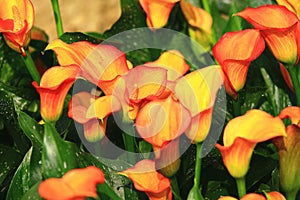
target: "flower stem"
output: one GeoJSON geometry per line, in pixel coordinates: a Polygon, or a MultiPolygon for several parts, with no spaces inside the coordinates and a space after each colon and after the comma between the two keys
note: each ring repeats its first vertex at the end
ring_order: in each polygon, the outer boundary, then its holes
{"type": "Polygon", "coordinates": [[[40,81],[40,75],[32,58],[31,55],[28,50],[26,50],[25,55],[22,56],[24,62],[28,71],[30,74],[33,80],[37,82],[39,85],[40,81]]]}
{"type": "Polygon", "coordinates": [[[200,188],[200,183],[201,167],[201,162],[202,158],[201,160],[202,150],[202,142],[200,142],[196,144],[196,158],[195,171],[194,186],[197,186],[195,187],[200,188]]]}
{"type": "Polygon", "coordinates": [[[295,200],[297,196],[298,190],[293,190],[285,193],[286,200],[295,200]]]}
{"type": "Polygon", "coordinates": [[[241,199],[246,193],[246,186],[245,177],[241,178],[237,178],[236,181],[238,193],[239,198],[241,199]]]}
{"type": "Polygon", "coordinates": [[[134,151],[135,153],[135,138],[132,136],[124,132],[123,133],[123,139],[125,148],[128,152],[128,161],[130,164],[134,164],[136,161],[134,151]]]}
{"type": "Polygon", "coordinates": [[[297,107],[298,106],[300,106],[300,86],[297,73],[297,67],[293,66],[287,66],[288,71],[292,81],[296,96],[297,107]]]}
{"type": "Polygon", "coordinates": [[[63,29],[61,14],[60,12],[58,0],[51,0],[53,10],[56,23],[57,34],[59,38],[64,32],[63,29]]]}
{"type": "MultiPolygon", "coordinates": [[[[212,16],[210,7],[209,2],[208,0],[202,0],[202,4],[205,11],[207,12],[212,16]]],[[[214,45],[217,41],[215,30],[212,28],[212,36],[211,34],[212,38],[212,42],[214,45]]]]}
{"type": "Polygon", "coordinates": [[[178,186],[177,179],[175,175],[170,178],[172,187],[172,190],[174,197],[175,200],[181,200],[179,187],[178,186]]]}
{"type": "Polygon", "coordinates": [[[234,98],[232,102],[233,106],[233,111],[234,117],[240,116],[241,114],[241,106],[240,101],[238,96],[236,100],[234,98]]]}

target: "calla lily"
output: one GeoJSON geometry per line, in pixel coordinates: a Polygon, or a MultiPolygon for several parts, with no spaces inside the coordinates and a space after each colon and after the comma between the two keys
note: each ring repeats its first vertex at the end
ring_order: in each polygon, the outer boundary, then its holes
{"type": "Polygon", "coordinates": [[[42,182],[39,186],[38,191],[41,197],[47,200],[54,200],[58,199],[63,200],[77,200],[81,199],[83,200],[87,197],[97,197],[96,185],[104,183],[104,175],[102,171],[98,168],[93,166],[90,166],[85,168],[79,169],[74,169],[69,171],[61,178],[49,178],[42,182]]]}
{"type": "MultiPolygon", "coordinates": [[[[241,200],[272,200],[285,200],[285,197],[280,193],[276,191],[272,191],[274,192],[265,193],[266,197],[260,194],[252,193],[247,194],[240,199],[241,200]]],[[[224,196],[222,197],[221,197],[217,200],[237,200],[236,198],[229,196],[224,196]]]]}
{"type": "Polygon", "coordinates": [[[300,117],[300,107],[291,106],[282,110],[279,116],[281,119],[290,118],[292,125],[289,125],[286,129],[287,137],[280,137],[273,140],[273,141],[277,148],[279,155],[279,159],[280,171],[279,169],[280,177],[280,181],[281,187],[286,194],[291,199],[296,198],[297,193],[300,189],[300,171],[298,166],[300,165],[300,129],[299,125],[300,117]]]}
{"type": "Polygon", "coordinates": [[[276,0],[278,4],[284,6],[292,12],[294,12],[298,17],[299,19],[300,15],[300,6],[298,1],[296,0],[276,0]]]}
{"type": "Polygon", "coordinates": [[[167,23],[169,16],[175,4],[181,0],[139,0],[139,2],[141,6],[145,12],[147,16],[147,24],[149,27],[156,28],[160,28],[164,27],[167,23]]]}
{"type": "Polygon", "coordinates": [[[171,200],[172,198],[171,184],[169,179],[163,176],[163,175],[156,171],[155,166],[155,162],[151,160],[145,159],[147,160],[142,160],[135,164],[133,167],[119,173],[127,177],[133,181],[134,185],[134,186],[137,190],[142,191],[146,193],[150,200],[171,200]]]}
{"type": "Polygon", "coordinates": [[[80,75],[89,81],[100,87],[106,95],[112,94],[113,89],[115,84],[120,76],[124,74],[129,71],[129,66],[127,62],[125,54],[119,50],[115,47],[110,45],[103,45],[101,44],[97,45],[84,41],[75,42],[71,44],[65,43],[59,39],[56,39],[46,47],[47,50],[51,49],[56,53],[58,61],[61,65],[75,64],[80,66],[81,70],[80,75]]]}
{"type": "Polygon", "coordinates": [[[237,98],[237,92],[244,87],[246,80],[248,70],[251,62],[257,58],[263,51],[265,47],[264,41],[259,31],[251,29],[241,31],[225,33],[221,38],[215,45],[212,50],[214,55],[216,59],[219,63],[223,70],[225,75],[225,88],[228,94],[229,94],[235,98],[237,98]]]}
{"type": "Polygon", "coordinates": [[[49,68],[43,75],[40,82],[39,87],[36,81],[32,83],[36,89],[40,96],[40,110],[42,118],[46,121],[50,122],[54,122],[58,120],[61,115],[63,108],[65,98],[70,88],[74,82],[78,74],[79,70],[78,66],[72,65],[67,66],[58,66],[49,68]]]}
{"type": "Polygon", "coordinates": [[[293,12],[289,11],[286,7],[282,6],[274,5],[267,5],[254,8],[247,8],[235,15],[239,16],[243,18],[253,25],[256,29],[260,31],[266,42],[274,55],[276,59],[283,63],[291,65],[297,64],[300,53],[298,56],[299,48],[299,36],[298,38],[300,28],[297,16],[293,12]]]}
{"type": "Polygon", "coordinates": [[[286,67],[281,63],[279,63],[280,70],[284,80],[291,91],[295,93],[295,92],[292,80],[288,71],[286,67]]]}
{"type": "Polygon", "coordinates": [[[271,115],[263,111],[254,109],[249,111],[245,114],[241,116],[235,118],[230,121],[225,128],[223,138],[223,142],[224,146],[217,144],[215,145],[221,152],[224,164],[231,175],[235,178],[242,178],[246,175],[254,148],[257,143],[261,142],[277,137],[282,136],[286,136],[285,128],[283,122],[279,118],[271,116],[271,115]],[[272,123],[272,126],[268,125],[272,123]]]}
{"type": "Polygon", "coordinates": [[[34,10],[33,5],[30,0],[4,0],[1,2],[0,15],[0,32],[2,32],[7,43],[11,48],[17,51],[24,53],[23,47],[27,46],[30,40],[30,31],[33,25],[34,21],[34,10]]]}
{"type": "Polygon", "coordinates": [[[188,109],[191,114],[192,119],[190,127],[186,130],[185,134],[195,143],[203,141],[206,137],[210,128],[211,121],[212,115],[212,110],[217,93],[220,87],[223,82],[223,78],[222,73],[220,66],[210,66],[192,72],[179,79],[175,87],[175,94],[181,104],[188,109]]]}

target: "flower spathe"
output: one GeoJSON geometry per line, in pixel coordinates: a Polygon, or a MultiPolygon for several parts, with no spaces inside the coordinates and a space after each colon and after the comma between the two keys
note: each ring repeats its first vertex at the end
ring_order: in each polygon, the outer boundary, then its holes
{"type": "MultiPolygon", "coordinates": [[[[276,191],[271,191],[273,192],[265,193],[265,196],[261,194],[251,193],[247,194],[240,199],[241,200],[255,200],[285,200],[285,197],[280,193],[276,191]]],[[[236,198],[229,196],[224,196],[222,197],[221,197],[217,200],[237,200],[236,198]]]]}
{"type": "Polygon", "coordinates": [[[85,168],[75,169],[69,171],[61,178],[51,178],[47,179],[40,184],[38,189],[39,195],[43,198],[47,200],[54,200],[58,199],[63,200],[77,200],[81,199],[83,200],[87,197],[97,197],[96,185],[104,183],[104,175],[102,171],[98,168],[94,166],[90,166],[85,168]]]}
{"type": "Polygon", "coordinates": [[[2,32],[7,43],[11,48],[17,51],[24,53],[23,47],[27,46],[30,40],[30,31],[33,25],[34,19],[34,10],[32,2],[29,0],[4,0],[1,2],[0,13],[0,32],[2,32]]]}
{"type": "Polygon", "coordinates": [[[221,151],[223,162],[230,174],[235,178],[243,178],[246,174],[248,170],[252,154],[255,147],[257,143],[261,142],[277,137],[282,136],[286,136],[285,127],[283,123],[279,118],[271,116],[271,115],[261,110],[254,109],[249,111],[245,114],[241,116],[235,118],[228,122],[225,128],[223,137],[223,141],[224,147],[216,143],[216,147],[221,151]]]}
{"type": "Polygon", "coordinates": [[[127,170],[120,172],[119,173],[131,179],[134,184],[134,186],[137,190],[142,191],[146,193],[150,200],[171,200],[172,198],[171,184],[169,179],[163,176],[163,175],[156,171],[155,167],[155,163],[153,160],[145,159],[146,160],[142,160],[137,163],[132,167],[127,169],[127,170]]]}
{"type": "Polygon", "coordinates": [[[253,25],[255,29],[260,30],[261,33],[276,59],[283,63],[291,65],[297,64],[299,57],[298,53],[299,51],[299,32],[300,28],[297,16],[293,12],[289,11],[286,7],[282,6],[274,5],[267,5],[254,8],[247,8],[235,15],[239,16],[243,18],[253,25]]]}
{"type": "Polygon", "coordinates": [[[175,4],[181,0],[139,0],[139,2],[141,6],[145,12],[147,17],[147,24],[149,27],[156,28],[161,28],[166,25],[170,14],[175,4]]]}
{"type": "Polygon", "coordinates": [[[36,89],[40,96],[40,109],[41,115],[44,120],[48,122],[56,122],[59,118],[62,112],[65,98],[69,90],[73,84],[78,74],[79,70],[78,66],[72,65],[67,66],[57,66],[49,68],[43,75],[39,86],[36,81],[32,83],[36,89]]]}
{"type": "Polygon", "coordinates": [[[298,17],[299,19],[300,15],[300,6],[298,0],[276,0],[278,4],[284,6],[292,12],[294,12],[298,17]]]}
{"type": "Polygon", "coordinates": [[[243,31],[233,32],[229,32],[225,33],[215,45],[212,50],[215,57],[224,72],[225,76],[224,84],[225,86],[226,92],[235,98],[237,98],[237,92],[244,87],[246,80],[248,70],[251,63],[254,60],[264,51],[265,47],[265,43],[260,33],[260,31],[252,29],[241,30],[243,31]]]}

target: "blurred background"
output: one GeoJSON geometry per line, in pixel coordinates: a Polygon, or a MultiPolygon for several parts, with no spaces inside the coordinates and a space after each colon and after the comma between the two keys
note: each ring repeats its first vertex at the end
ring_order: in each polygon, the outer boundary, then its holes
{"type": "MultiPolygon", "coordinates": [[[[76,31],[85,32],[90,31],[103,32],[111,27],[112,25],[121,15],[120,0],[59,0],[60,9],[62,17],[64,30],[66,32],[72,32],[76,31]]],[[[35,26],[42,29],[47,33],[49,37],[49,41],[51,41],[57,37],[56,33],[56,29],[53,11],[52,12],[51,0],[32,0],[35,10],[35,26]]]]}

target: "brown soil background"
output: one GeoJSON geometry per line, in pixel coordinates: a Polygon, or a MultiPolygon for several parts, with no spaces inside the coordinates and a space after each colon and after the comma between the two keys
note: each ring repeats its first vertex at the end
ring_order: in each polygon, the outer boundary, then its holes
{"type": "MultiPolygon", "coordinates": [[[[62,17],[63,23],[63,27],[65,32],[73,32],[75,31],[84,32],[88,31],[103,32],[111,27],[114,22],[119,18],[121,13],[120,4],[120,0],[59,0],[60,9],[62,17]]],[[[32,0],[34,5],[35,13],[35,20],[34,25],[45,31],[49,37],[49,41],[51,41],[57,37],[56,33],[56,29],[53,11],[52,12],[51,0],[32,0]]]]}

